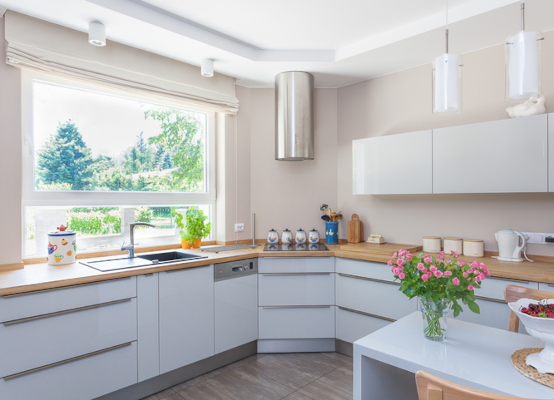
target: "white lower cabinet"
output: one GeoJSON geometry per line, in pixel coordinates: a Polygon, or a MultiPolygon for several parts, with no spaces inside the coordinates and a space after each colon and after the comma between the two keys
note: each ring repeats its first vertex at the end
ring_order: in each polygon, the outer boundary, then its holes
{"type": "Polygon", "coordinates": [[[336,307],[336,338],[343,341],[351,343],[367,335],[392,323],[392,320],[388,320],[383,318],[379,318],[362,313],[354,310],[341,307],[336,307]]]}
{"type": "Polygon", "coordinates": [[[55,365],[47,366],[43,369],[9,379],[0,379],[0,398],[7,400],[59,400],[63,399],[80,400],[89,400],[137,383],[137,345],[135,341],[117,348],[107,349],[102,353],[86,356],[55,365]]]}
{"type": "Polygon", "coordinates": [[[282,307],[259,307],[259,339],[310,339],[331,338],[335,338],[335,325],[334,306],[282,307]]]}
{"type": "Polygon", "coordinates": [[[164,373],[184,366],[214,355],[214,276],[213,265],[203,267],[198,267],[159,273],[159,321],[160,373],[164,373]]]}
{"type": "Polygon", "coordinates": [[[259,306],[286,305],[335,305],[334,284],[334,274],[329,272],[295,273],[275,273],[259,274],[258,281],[260,291],[259,296],[259,306]]]}
{"type": "Polygon", "coordinates": [[[158,273],[143,275],[137,276],[137,304],[138,344],[138,382],[157,376],[160,372],[159,357],[159,338],[158,315],[158,299],[159,295],[158,290],[158,273]]]}

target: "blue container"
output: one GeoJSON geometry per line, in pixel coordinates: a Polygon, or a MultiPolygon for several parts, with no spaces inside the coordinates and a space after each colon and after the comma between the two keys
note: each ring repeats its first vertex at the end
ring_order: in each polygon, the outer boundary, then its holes
{"type": "Polygon", "coordinates": [[[338,222],[325,222],[325,227],[326,243],[329,244],[337,244],[338,242],[338,222]]]}

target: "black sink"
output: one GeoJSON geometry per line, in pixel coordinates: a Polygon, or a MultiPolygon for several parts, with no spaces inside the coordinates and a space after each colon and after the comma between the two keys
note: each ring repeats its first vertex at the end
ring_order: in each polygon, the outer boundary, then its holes
{"type": "Polygon", "coordinates": [[[188,260],[200,258],[207,258],[207,256],[189,253],[178,251],[170,251],[168,252],[163,252],[151,254],[139,255],[135,257],[139,258],[149,260],[155,263],[161,263],[172,262],[180,260],[188,260]]]}

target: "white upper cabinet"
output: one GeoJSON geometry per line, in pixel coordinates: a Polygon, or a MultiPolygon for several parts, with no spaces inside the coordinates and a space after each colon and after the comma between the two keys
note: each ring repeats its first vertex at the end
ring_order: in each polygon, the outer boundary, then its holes
{"type": "Polygon", "coordinates": [[[548,192],[554,192],[554,114],[548,114],[548,163],[548,192]]]}
{"type": "Polygon", "coordinates": [[[437,129],[433,130],[433,193],[489,193],[544,192],[548,191],[547,164],[547,115],[533,116],[437,129]]]}
{"type": "Polygon", "coordinates": [[[353,141],[353,194],[432,194],[432,130],[426,130],[395,135],[376,137],[353,141]]]}

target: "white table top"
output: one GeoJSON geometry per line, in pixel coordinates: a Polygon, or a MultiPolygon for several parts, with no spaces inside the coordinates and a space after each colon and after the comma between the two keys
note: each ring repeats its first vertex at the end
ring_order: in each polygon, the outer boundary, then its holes
{"type": "Polygon", "coordinates": [[[449,318],[447,329],[447,338],[442,342],[431,341],[424,338],[421,312],[415,312],[359,340],[354,343],[354,357],[362,355],[411,372],[423,370],[462,385],[486,391],[513,396],[537,399],[554,399],[554,389],[540,384],[519,373],[511,364],[510,357],[517,349],[536,347],[544,348],[544,343],[534,337],[449,318]]]}

